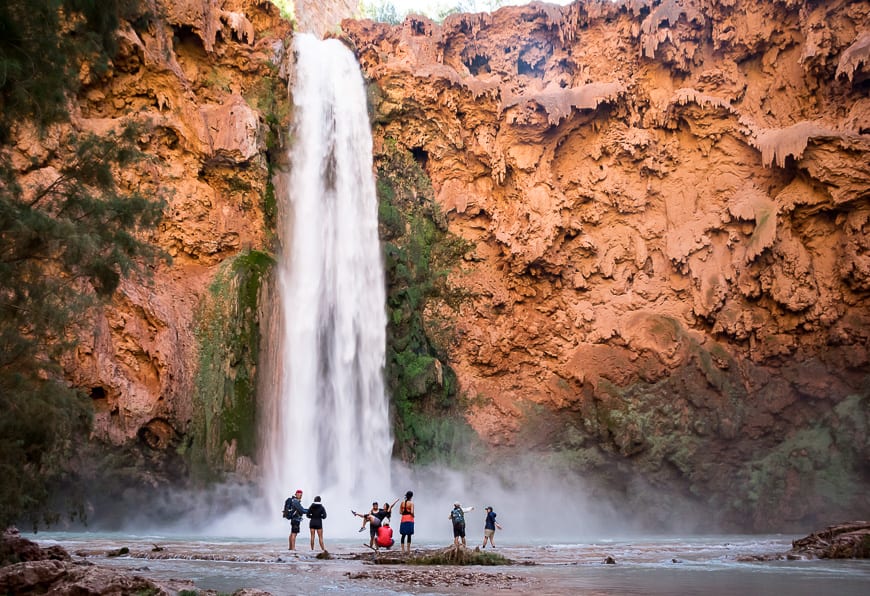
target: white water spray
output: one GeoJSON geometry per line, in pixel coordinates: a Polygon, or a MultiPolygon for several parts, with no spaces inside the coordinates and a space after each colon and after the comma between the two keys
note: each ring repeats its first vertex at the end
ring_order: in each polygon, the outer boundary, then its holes
{"type": "Polygon", "coordinates": [[[378,236],[377,205],[372,164],[372,143],[362,76],[354,55],[337,40],[319,40],[308,34],[295,36],[297,73],[293,94],[295,114],[286,197],[278,196],[281,248],[273,302],[278,312],[265,332],[270,335],[265,390],[273,395],[266,399],[262,420],[265,495],[270,507],[278,507],[296,487],[305,490],[304,505],[316,494],[323,495],[325,505],[363,507],[390,485],[390,456],[392,445],[388,406],[383,379],[385,355],[385,280],[378,236]]]}

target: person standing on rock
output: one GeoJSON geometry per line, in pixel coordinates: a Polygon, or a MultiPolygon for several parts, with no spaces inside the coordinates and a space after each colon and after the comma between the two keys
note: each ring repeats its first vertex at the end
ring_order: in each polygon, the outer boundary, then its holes
{"type": "Polygon", "coordinates": [[[463,508],[459,502],[455,502],[454,507],[451,511],[448,517],[452,522],[453,526],[454,547],[459,547],[461,538],[461,544],[464,549],[466,546],[466,535],[465,531],[466,527],[464,514],[472,511],[474,507],[463,508]]]}
{"type": "Polygon", "coordinates": [[[407,537],[407,552],[411,553],[411,540],[414,533],[414,504],[412,501],[413,495],[413,491],[407,491],[405,498],[400,505],[400,512],[401,517],[400,522],[401,547],[404,554],[405,550],[405,543],[407,537]]]}
{"type": "Polygon", "coordinates": [[[369,524],[370,532],[370,539],[369,546],[373,548],[377,533],[377,529],[380,527],[383,517],[379,517],[380,510],[378,502],[374,501],[372,504],[372,509],[367,513],[358,513],[355,511],[351,510],[353,515],[363,518],[362,525],[358,532],[364,531],[367,523],[369,524]]]}
{"type": "Polygon", "coordinates": [[[291,524],[291,531],[289,537],[289,550],[295,550],[295,545],[297,536],[300,530],[301,518],[309,512],[301,505],[302,490],[298,489],[293,495],[285,501],[283,514],[285,518],[290,520],[291,524]]]}
{"type": "Polygon", "coordinates": [[[494,539],[494,534],[496,529],[503,529],[496,521],[496,514],[491,506],[485,507],[486,515],[484,537],[482,548],[486,548],[487,541],[489,541],[491,548],[495,548],[494,539]]]}
{"type": "Polygon", "coordinates": [[[311,550],[314,550],[315,538],[316,533],[321,551],[326,551],[323,538],[323,520],[327,517],[326,508],[322,505],[320,496],[316,496],[313,503],[309,507],[306,515],[310,520],[309,524],[310,534],[310,544],[311,550]]]}

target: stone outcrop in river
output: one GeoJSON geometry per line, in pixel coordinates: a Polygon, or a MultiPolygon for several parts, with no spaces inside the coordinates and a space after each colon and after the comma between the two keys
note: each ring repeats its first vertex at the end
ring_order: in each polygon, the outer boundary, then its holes
{"type": "Polygon", "coordinates": [[[793,547],[789,554],[790,557],[803,556],[814,558],[845,559],[854,558],[870,558],[870,522],[862,521],[855,521],[827,527],[826,529],[813,533],[801,539],[793,541],[793,547]]]}
{"type": "MultiPolygon", "coordinates": [[[[167,581],[159,582],[126,570],[103,567],[81,560],[74,561],[61,546],[41,547],[34,542],[20,536],[14,528],[7,528],[0,537],[0,591],[5,594],[104,595],[141,594],[168,595],[186,593],[194,593],[206,596],[217,595],[218,591],[197,589],[192,581],[174,579],[167,581]]],[[[243,589],[233,593],[239,596],[261,596],[269,594],[258,590],[243,589]]]]}

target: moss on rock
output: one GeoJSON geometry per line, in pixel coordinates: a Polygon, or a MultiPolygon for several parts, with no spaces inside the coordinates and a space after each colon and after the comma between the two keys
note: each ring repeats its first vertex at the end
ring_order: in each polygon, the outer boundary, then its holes
{"type": "Polygon", "coordinates": [[[199,362],[194,399],[193,442],[190,455],[194,475],[201,479],[208,479],[227,471],[235,471],[236,459],[240,456],[253,457],[256,447],[256,378],[258,351],[260,341],[258,303],[263,277],[270,271],[274,261],[266,252],[249,250],[223,263],[199,305],[196,320],[196,336],[199,346],[199,362]]]}
{"type": "Polygon", "coordinates": [[[394,414],[395,453],[401,458],[418,463],[437,461],[458,461],[476,435],[459,412],[457,378],[447,363],[446,345],[453,323],[446,318],[435,320],[434,312],[450,312],[450,309],[426,309],[433,304],[456,304],[458,297],[447,281],[447,274],[469,247],[445,230],[443,217],[433,199],[432,184],[411,153],[398,147],[394,141],[389,140],[377,156],[380,235],[383,240],[388,291],[387,304],[388,319],[386,379],[394,414]],[[438,330],[438,337],[433,337],[432,330],[438,330]]]}

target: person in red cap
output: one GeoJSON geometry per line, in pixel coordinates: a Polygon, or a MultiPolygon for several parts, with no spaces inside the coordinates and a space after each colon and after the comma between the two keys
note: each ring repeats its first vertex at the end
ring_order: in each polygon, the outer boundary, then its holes
{"type": "Polygon", "coordinates": [[[295,494],[286,500],[284,506],[283,515],[285,519],[289,519],[291,523],[291,531],[289,537],[289,550],[295,550],[295,546],[296,538],[300,530],[301,518],[309,512],[301,505],[301,499],[303,492],[300,488],[295,493],[295,494]]]}

